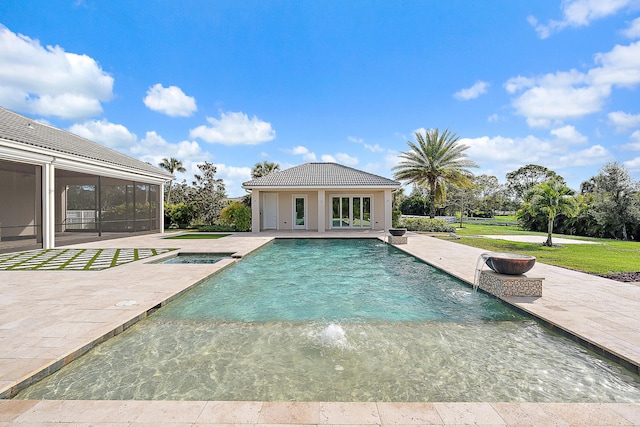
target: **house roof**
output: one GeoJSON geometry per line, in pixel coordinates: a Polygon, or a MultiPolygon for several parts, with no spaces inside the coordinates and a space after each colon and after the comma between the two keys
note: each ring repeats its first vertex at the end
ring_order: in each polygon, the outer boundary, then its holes
{"type": "Polygon", "coordinates": [[[171,174],[145,162],[133,158],[97,143],[60,129],[44,124],[1,107],[0,108],[0,138],[43,149],[97,161],[115,166],[119,169],[131,170],[172,178],[171,174]]]}
{"type": "Polygon", "coordinates": [[[395,188],[401,185],[399,182],[373,174],[335,163],[306,163],[281,171],[272,173],[243,183],[242,186],[248,189],[270,187],[279,187],[283,188],[292,187],[296,188],[305,187],[380,187],[395,188]]]}

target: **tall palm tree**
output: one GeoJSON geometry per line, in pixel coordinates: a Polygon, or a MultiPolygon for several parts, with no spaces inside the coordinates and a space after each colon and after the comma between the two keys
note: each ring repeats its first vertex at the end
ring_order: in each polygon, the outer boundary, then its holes
{"type": "Polygon", "coordinates": [[[473,187],[472,174],[466,168],[478,167],[475,162],[467,159],[466,150],[470,147],[458,144],[460,137],[447,129],[441,134],[437,128],[433,130],[427,130],[423,133],[415,132],[416,143],[408,141],[410,151],[401,153],[399,157],[403,160],[393,168],[395,179],[427,188],[429,192],[430,208],[430,217],[435,218],[435,203],[444,201],[446,197],[446,183],[459,187],[468,188],[473,187]]]}
{"type": "Polygon", "coordinates": [[[552,235],[555,217],[561,213],[568,217],[572,217],[576,215],[578,211],[578,205],[577,201],[573,195],[573,191],[563,183],[552,178],[551,180],[538,184],[532,188],[526,196],[530,205],[529,209],[534,213],[542,213],[547,216],[548,232],[547,240],[544,245],[552,248],[552,235]]]}
{"type": "Polygon", "coordinates": [[[262,161],[264,162],[259,162],[255,164],[251,171],[251,175],[253,179],[265,176],[271,173],[276,172],[280,170],[280,166],[278,163],[266,161],[262,161]]]}
{"type": "MultiPolygon", "coordinates": [[[[183,173],[187,171],[186,170],[183,165],[181,161],[175,158],[171,157],[170,159],[164,158],[158,165],[160,168],[165,170],[172,174],[175,172],[179,172],[183,173]]],[[[171,202],[171,192],[173,179],[170,179],[168,185],[167,202],[171,202]]]]}

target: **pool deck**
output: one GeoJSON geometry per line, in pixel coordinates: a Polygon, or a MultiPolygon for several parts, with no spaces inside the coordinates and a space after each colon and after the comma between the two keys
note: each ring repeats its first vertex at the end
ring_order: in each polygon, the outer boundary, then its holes
{"type": "MultiPolygon", "coordinates": [[[[220,264],[148,264],[166,254],[99,271],[0,271],[0,395],[6,397],[16,387],[60,366],[133,323],[231,261],[220,264]]],[[[100,425],[104,426],[137,425],[420,425],[447,426],[470,425],[520,426],[527,425],[574,425],[579,426],[640,425],[640,403],[625,404],[507,403],[439,403],[239,402],[123,401],[29,401],[0,399],[0,425],[100,425]]],[[[539,263],[526,275],[544,278],[542,298],[509,298],[509,302],[599,348],[603,348],[632,367],[640,365],[640,286],[617,282],[539,263]]],[[[148,235],[76,245],[80,248],[178,248],[184,252],[237,252],[245,255],[276,237],[320,237],[317,233],[280,233],[235,235],[215,240],[164,240],[161,235],[148,235]]],[[[449,241],[411,234],[402,249],[468,282],[473,282],[477,257],[485,251],[449,241]]],[[[381,233],[367,232],[327,233],[323,237],[384,237],[381,233]]]]}

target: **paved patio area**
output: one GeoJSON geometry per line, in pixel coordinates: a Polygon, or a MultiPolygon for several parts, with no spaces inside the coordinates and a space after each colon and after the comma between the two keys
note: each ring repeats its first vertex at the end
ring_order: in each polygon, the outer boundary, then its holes
{"type": "MultiPolygon", "coordinates": [[[[149,264],[150,258],[99,271],[0,271],[0,394],[7,396],[13,388],[81,354],[107,337],[114,335],[233,260],[211,265],[149,264]]],[[[492,425],[501,426],[532,425],[640,425],[640,404],[488,403],[405,403],[221,402],[107,401],[32,401],[0,400],[0,425],[54,425],[63,424],[86,425],[309,425],[492,425]]],[[[640,366],[640,287],[601,278],[538,263],[528,275],[545,277],[542,299],[509,298],[509,302],[544,319],[548,323],[570,331],[584,341],[603,348],[632,365],[640,366]]],[[[158,234],[84,244],[78,248],[177,248],[191,252],[237,252],[244,255],[276,237],[317,237],[317,233],[273,233],[269,235],[238,235],[216,240],[164,240],[158,234]]],[[[399,247],[468,282],[473,282],[476,260],[482,250],[421,235],[410,235],[408,244],[399,247]]],[[[384,237],[379,232],[340,234],[355,237],[384,237]]]]}

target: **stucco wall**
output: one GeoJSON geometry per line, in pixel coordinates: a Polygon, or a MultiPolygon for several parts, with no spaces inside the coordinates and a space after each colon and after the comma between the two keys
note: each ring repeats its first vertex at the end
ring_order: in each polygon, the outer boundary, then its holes
{"type": "Polygon", "coordinates": [[[0,171],[0,212],[1,238],[36,235],[36,229],[34,228],[36,215],[36,200],[39,194],[36,194],[36,175],[10,171],[0,171]]]}
{"type": "MultiPolygon", "coordinates": [[[[264,194],[271,193],[278,193],[278,230],[293,230],[293,200],[294,196],[306,196],[307,202],[307,230],[318,230],[318,192],[314,190],[302,190],[300,191],[261,191],[259,196],[261,205],[260,214],[263,216],[265,211],[262,204],[264,201],[264,194]]],[[[325,203],[324,214],[325,230],[331,230],[332,216],[332,197],[335,196],[343,197],[347,196],[354,197],[371,197],[371,202],[372,206],[371,217],[373,229],[382,231],[385,227],[385,194],[384,190],[374,189],[364,189],[350,190],[340,189],[334,190],[326,188],[324,197],[325,203]]],[[[260,224],[260,230],[264,230],[264,223],[261,217],[260,224]]]]}
{"type": "Polygon", "coordinates": [[[307,222],[307,230],[318,230],[318,217],[317,213],[318,205],[317,191],[288,191],[286,192],[278,192],[278,230],[289,230],[293,229],[293,200],[294,196],[306,196],[307,222]]]}

